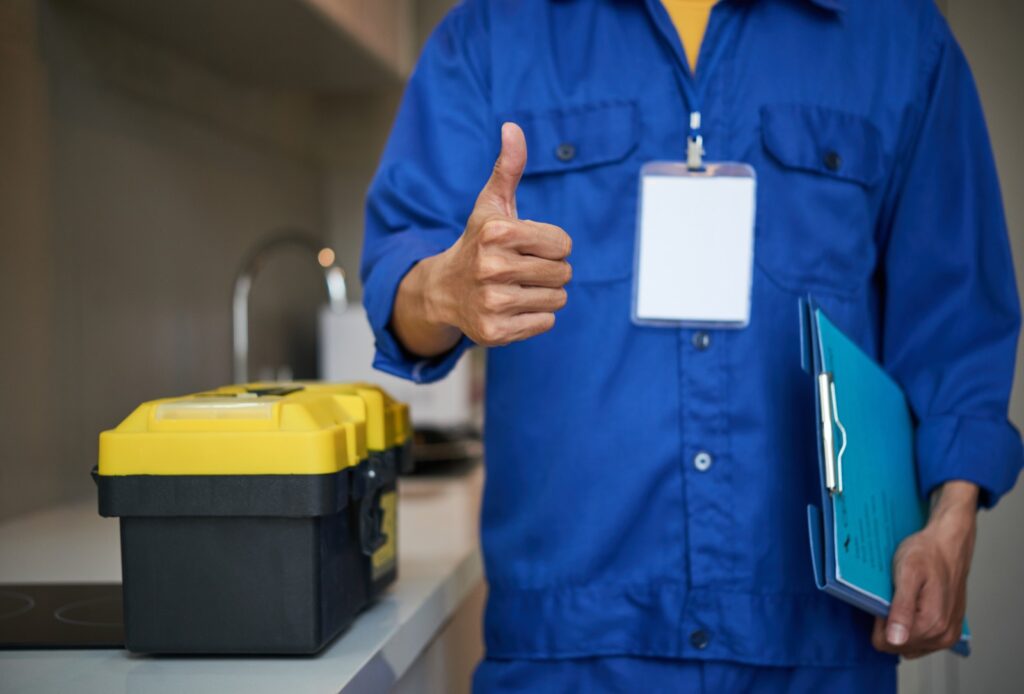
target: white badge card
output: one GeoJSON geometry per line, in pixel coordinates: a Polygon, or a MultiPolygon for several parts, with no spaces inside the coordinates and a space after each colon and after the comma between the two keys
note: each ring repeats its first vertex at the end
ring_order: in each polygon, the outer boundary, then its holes
{"type": "Polygon", "coordinates": [[[751,166],[739,163],[709,163],[701,170],[691,170],[684,163],[650,162],[641,168],[634,281],[633,319],[637,324],[691,327],[742,328],[749,323],[754,244],[756,177],[751,166]]]}

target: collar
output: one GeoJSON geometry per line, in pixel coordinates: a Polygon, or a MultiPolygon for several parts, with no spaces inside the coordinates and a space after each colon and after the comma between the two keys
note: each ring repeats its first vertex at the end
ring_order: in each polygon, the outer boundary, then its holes
{"type": "Polygon", "coordinates": [[[809,3],[823,9],[835,12],[843,12],[846,8],[847,0],[805,0],[809,3]]]}
{"type": "Polygon", "coordinates": [[[807,2],[820,8],[835,12],[843,12],[846,8],[846,0],[806,0],[807,2]]]}

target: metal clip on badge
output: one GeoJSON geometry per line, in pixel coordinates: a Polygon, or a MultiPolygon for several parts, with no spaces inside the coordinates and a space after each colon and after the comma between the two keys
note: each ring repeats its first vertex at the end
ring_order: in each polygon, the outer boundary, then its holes
{"type": "Polygon", "coordinates": [[[831,372],[822,372],[818,377],[818,397],[822,436],[822,445],[824,450],[825,480],[826,487],[831,494],[842,494],[843,489],[842,460],[846,449],[847,441],[846,431],[839,418],[837,406],[834,380],[831,372]],[[835,450],[835,432],[837,428],[842,436],[842,443],[837,454],[835,450]]]}
{"type": "Polygon", "coordinates": [[[687,168],[691,171],[700,171],[704,169],[703,158],[704,154],[703,139],[700,134],[701,122],[701,115],[699,111],[695,111],[690,113],[690,130],[687,142],[687,168]]]}

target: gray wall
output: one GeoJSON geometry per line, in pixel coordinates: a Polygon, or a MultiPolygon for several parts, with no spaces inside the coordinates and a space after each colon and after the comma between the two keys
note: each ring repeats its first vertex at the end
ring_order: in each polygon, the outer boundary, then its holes
{"type": "MultiPolygon", "coordinates": [[[[311,97],[249,89],[63,1],[0,0],[0,151],[5,152],[0,181],[0,226],[3,230],[2,309],[0,420],[4,443],[0,461],[0,518],[94,492],[88,471],[95,462],[98,431],[114,425],[144,399],[214,387],[231,380],[230,301],[233,277],[246,250],[277,226],[300,226],[325,234],[323,168],[316,143],[320,111],[311,97]]],[[[284,363],[296,336],[305,333],[315,345],[314,303],[323,295],[310,261],[283,256],[254,287],[254,365],[284,363]]]]}
{"type": "Polygon", "coordinates": [[[51,182],[48,93],[46,87],[47,69],[40,56],[34,3],[29,0],[0,0],[0,149],[3,158],[0,167],[0,236],[4,250],[0,254],[0,430],[3,440],[0,456],[0,517],[31,506],[49,495],[37,491],[60,487],[60,471],[56,461],[54,401],[57,391],[49,372],[55,360],[55,328],[51,319],[56,298],[51,258],[54,251],[49,193],[51,182]]]}

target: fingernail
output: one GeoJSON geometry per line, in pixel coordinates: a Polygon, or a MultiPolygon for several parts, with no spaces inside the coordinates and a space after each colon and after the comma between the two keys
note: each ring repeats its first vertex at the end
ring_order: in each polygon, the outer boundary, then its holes
{"type": "Polygon", "coordinates": [[[886,637],[888,642],[892,645],[896,646],[900,646],[906,643],[909,634],[907,629],[903,624],[893,623],[887,627],[886,637]]]}

